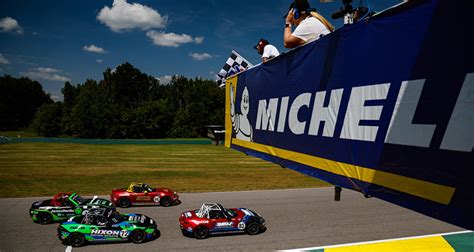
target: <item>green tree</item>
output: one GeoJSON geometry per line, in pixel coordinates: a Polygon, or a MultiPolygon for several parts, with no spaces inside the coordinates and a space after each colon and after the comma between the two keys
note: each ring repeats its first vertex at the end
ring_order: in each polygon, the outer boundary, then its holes
{"type": "Polygon", "coordinates": [[[61,135],[62,131],[61,126],[61,122],[63,111],[63,105],[60,101],[55,103],[47,104],[43,104],[39,109],[35,115],[35,117],[30,126],[33,130],[37,132],[39,135],[47,137],[55,137],[61,135]]]}
{"type": "Polygon", "coordinates": [[[31,80],[27,78],[16,78],[6,75],[0,78],[0,130],[4,131],[9,130],[19,130],[28,127],[39,107],[44,104],[48,104],[53,102],[49,95],[44,92],[40,83],[31,80]]]}

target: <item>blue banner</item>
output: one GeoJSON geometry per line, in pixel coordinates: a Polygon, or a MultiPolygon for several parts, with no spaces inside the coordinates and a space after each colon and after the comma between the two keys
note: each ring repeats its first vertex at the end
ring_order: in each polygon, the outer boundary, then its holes
{"type": "Polygon", "coordinates": [[[474,41],[472,33],[473,22],[470,17],[474,6],[472,1],[410,1],[370,19],[343,28],[314,42],[291,51],[226,80],[226,146],[230,147],[346,188],[353,189],[417,211],[468,229],[473,229],[474,200],[472,151],[474,144],[474,41]]]}

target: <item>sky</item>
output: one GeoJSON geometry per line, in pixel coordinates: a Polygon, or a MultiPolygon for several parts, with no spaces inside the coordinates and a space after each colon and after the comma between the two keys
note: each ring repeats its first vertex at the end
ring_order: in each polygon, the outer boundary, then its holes
{"type": "MultiPolygon", "coordinates": [[[[248,0],[231,1],[213,0],[61,0],[1,0],[0,5],[0,75],[7,74],[16,77],[26,76],[41,83],[44,89],[55,100],[62,100],[61,89],[68,80],[74,85],[83,83],[88,79],[101,80],[103,72],[108,68],[114,69],[118,65],[127,61],[143,72],[159,79],[162,83],[166,83],[174,75],[181,75],[190,78],[214,79],[233,49],[253,64],[258,64],[262,60],[253,47],[260,38],[266,38],[282,52],[289,50],[283,47],[284,17],[292,0],[266,0],[262,1],[248,0]]],[[[330,14],[342,7],[342,1],[338,0],[328,3],[321,3],[316,0],[310,0],[311,7],[315,8],[337,28],[343,27],[343,21],[330,19],[330,14]]],[[[363,0],[364,5],[369,4],[372,10],[380,11],[400,2],[402,0],[363,0]]],[[[355,0],[353,5],[358,6],[360,0],[355,0]]]]}

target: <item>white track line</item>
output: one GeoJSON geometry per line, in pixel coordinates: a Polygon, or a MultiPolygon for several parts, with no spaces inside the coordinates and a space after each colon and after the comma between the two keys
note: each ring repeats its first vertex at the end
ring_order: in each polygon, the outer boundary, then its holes
{"type": "Polygon", "coordinates": [[[281,251],[296,251],[313,250],[322,249],[333,248],[349,246],[361,245],[377,243],[395,241],[410,239],[424,238],[436,236],[440,236],[457,234],[468,233],[473,231],[471,230],[467,230],[463,231],[451,232],[446,233],[434,234],[417,236],[398,238],[389,239],[381,240],[370,241],[351,243],[334,245],[304,248],[293,249],[283,250],[278,250],[281,251]]]}
{"type": "Polygon", "coordinates": [[[65,252],[71,252],[72,250],[72,246],[67,246],[67,249],[66,247],[65,252]]]}

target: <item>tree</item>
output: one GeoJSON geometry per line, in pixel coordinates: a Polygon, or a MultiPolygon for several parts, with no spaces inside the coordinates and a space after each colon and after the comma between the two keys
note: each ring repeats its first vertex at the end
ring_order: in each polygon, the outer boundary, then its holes
{"type": "Polygon", "coordinates": [[[67,81],[62,89],[64,100],[60,108],[53,106],[45,106],[37,116],[32,127],[42,135],[56,135],[60,133],[85,138],[151,138],[174,137],[194,137],[205,136],[204,126],[210,124],[224,124],[224,90],[217,87],[216,82],[199,78],[189,79],[182,76],[174,76],[169,85],[161,85],[157,79],[142,72],[128,63],[123,63],[114,70],[106,69],[103,75],[104,79],[99,81],[91,80],[86,80],[84,84],[72,85],[67,81]],[[58,121],[51,117],[54,115],[59,118],[59,127],[57,127],[58,121]],[[45,125],[55,130],[48,132],[45,125]]]}
{"type": "Polygon", "coordinates": [[[9,130],[17,130],[25,128],[29,125],[38,109],[40,107],[44,104],[49,104],[53,102],[49,95],[44,92],[40,83],[31,80],[27,78],[21,78],[17,79],[7,75],[0,77],[0,130],[4,131],[9,130]]]}
{"type": "Polygon", "coordinates": [[[60,102],[49,104],[43,104],[39,109],[35,116],[34,120],[32,122],[30,127],[40,135],[47,137],[55,137],[61,135],[62,131],[61,126],[61,120],[63,113],[63,104],[60,102]]]}

